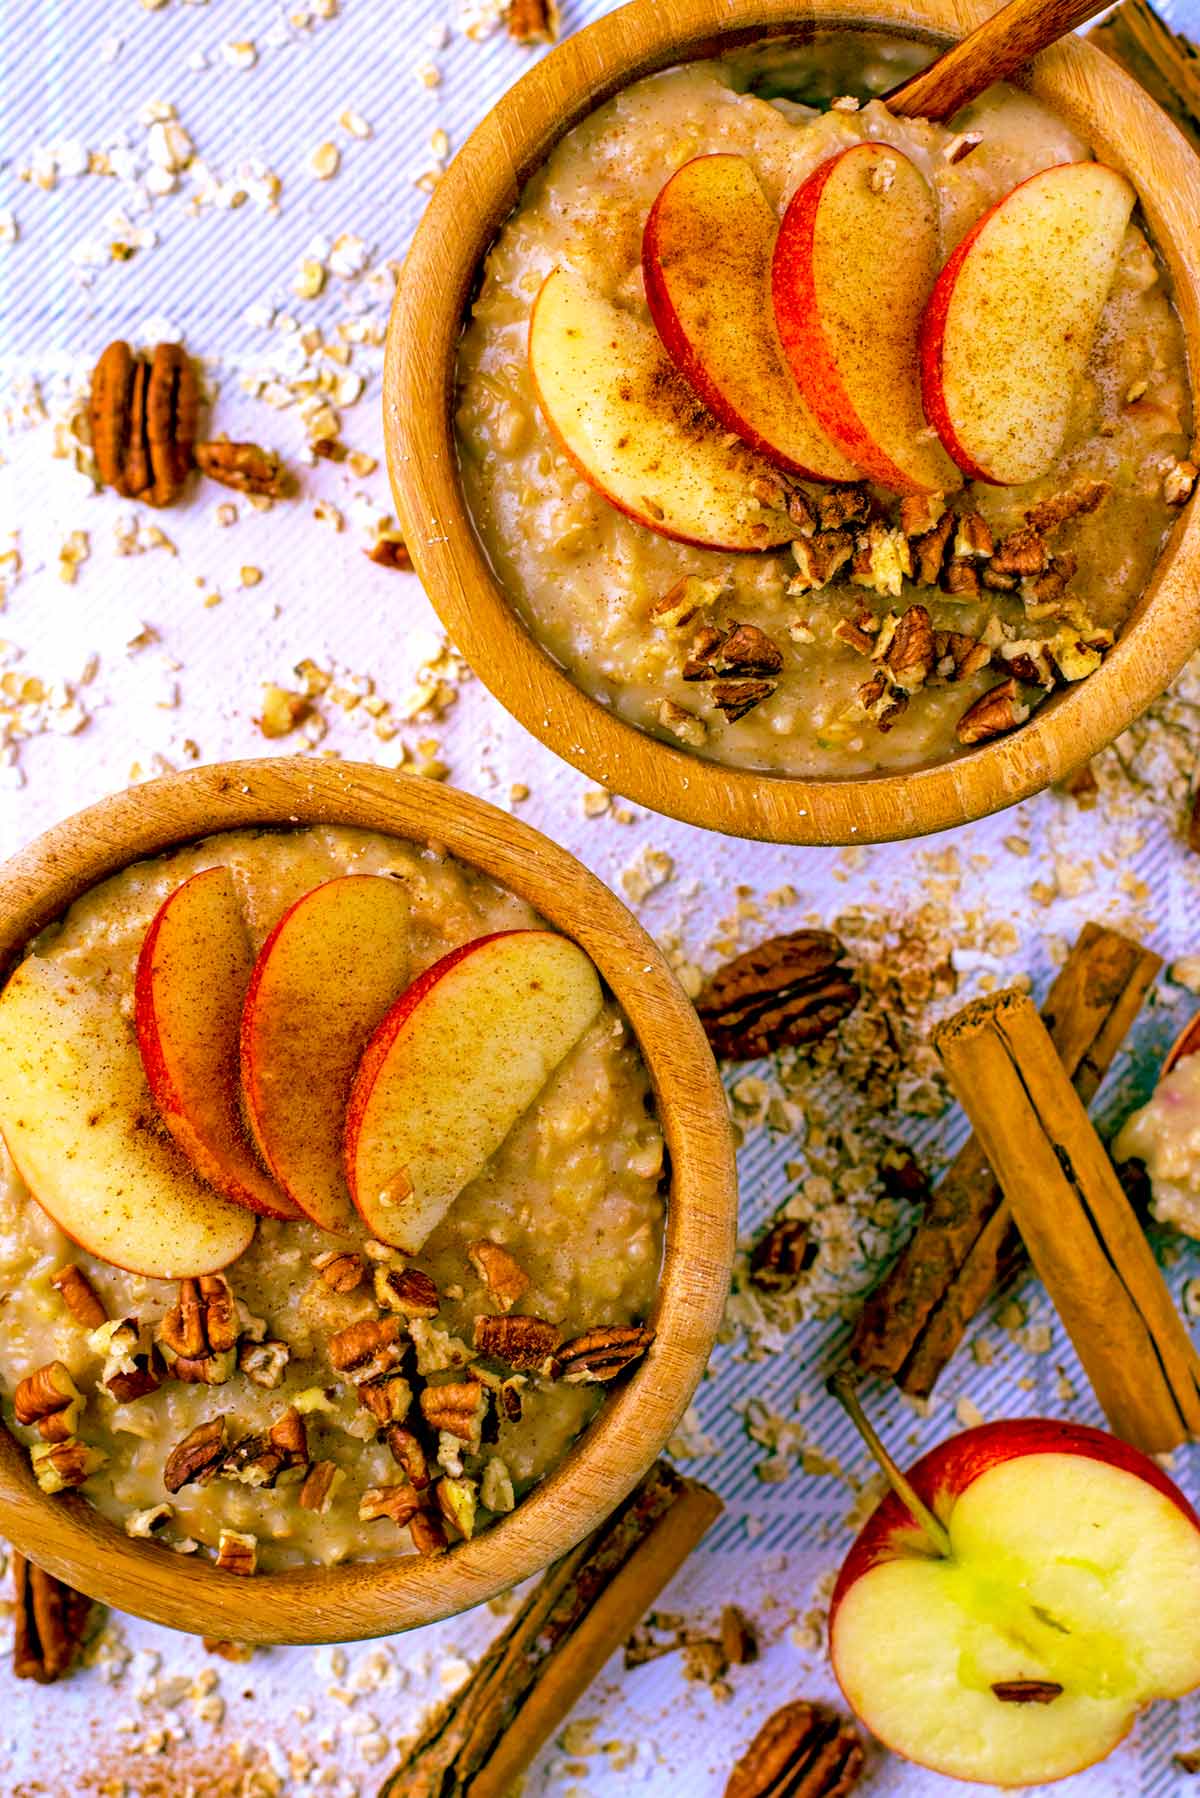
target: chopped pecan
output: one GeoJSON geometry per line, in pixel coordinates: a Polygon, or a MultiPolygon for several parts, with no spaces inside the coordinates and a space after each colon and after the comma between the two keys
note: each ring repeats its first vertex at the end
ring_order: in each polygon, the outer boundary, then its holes
{"type": "Polygon", "coordinates": [[[559,22],[557,0],[508,0],[506,20],[508,34],[517,44],[553,43],[558,36],[559,22]]]}
{"type": "Polygon", "coordinates": [[[530,1286],[530,1279],[513,1255],[500,1244],[488,1239],[470,1242],[467,1246],[468,1258],[493,1300],[506,1313],[530,1286]]]}
{"type": "Polygon", "coordinates": [[[164,1488],[173,1495],[191,1482],[206,1484],[213,1478],[225,1457],[228,1445],[228,1421],[224,1415],[218,1415],[198,1425],[168,1454],[163,1471],[164,1488]]]}
{"type": "Polygon", "coordinates": [[[481,1314],[474,1319],[473,1334],[474,1346],[482,1354],[491,1356],[516,1369],[535,1369],[541,1366],[559,1342],[559,1332],[554,1325],[538,1317],[512,1313],[505,1315],[481,1314]]]}
{"type": "Polygon", "coordinates": [[[17,1422],[25,1426],[35,1426],[45,1441],[62,1441],[74,1435],[85,1401],[68,1369],[61,1361],[54,1361],[40,1367],[17,1384],[12,1398],[17,1422]]]}
{"type": "Polygon", "coordinates": [[[218,1551],[215,1564],[218,1569],[240,1577],[251,1577],[257,1569],[257,1539],[255,1535],[223,1527],[218,1535],[218,1551]]]}
{"type": "Polygon", "coordinates": [[[942,577],[942,587],[948,596],[956,598],[976,595],[980,585],[980,574],[973,558],[952,555],[947,562],[942,577]]]}
{"type": "Polygon", "coordinates": [[[696,999],[697,1010],[716,1055],[727,1059],[748,1060],[788,1047],[819,1040],[830,1033],[858,1002],[858,986],[842,967],[844,948],[831,932],[803,930],[769,939],[734,958],[710,978],[696,999]]]}
{"type": "Polygon", "coordinates": [[[1037,638],[1002,641],[996,653],[996,659],[1023,684],[1050,687],[1055,683],[1055,673],[1047,646],[1037,638]]]}
{"type": "Polygon", "coordinates": [[[13,1671],[16,1678],[31,1678],[39,1683],[50,1684],[68,1672],[82,1644],[93,1609],[93,1601],[29,1561],[15,1549],[11,1553],[14,1587],[13,1671]]]}
{"type": "Polygon", "coordinates": [[[345,1480],[345,1473],[333,1461],[324,1460],[315,1463],[311,1466],[299,1491],[298,1501],[301,1508],[324,1515],[328,1513],[338,1490],[345,1480]]]}
{"type": "Polygon", "coordinates": [[[833,637],[845,643],[857,653],[863,656],[870,656],[875,648],[876,637],[857,622],[849,618],[843,618],[834,625],[831,633],[833,637]]]}
{"type": "Polygon", "coordinates": [[[865,483],[824,486],[809,494],[809,501],[815,513],[818,529],[822,532],[839,529],[848,524],[867,520],[870,509],[870,495],[865,483]]]}
{"type": "Polygon", "coordinates": [[[799,537],[792,542],[792,554],[798,571],[788,582],[789,595],[817,590],[830,584],[851,559],[854,552],[854,541],[848,530],[830,530],[808,537],[799,537]]]}
{"type": "Polygon", "coordinates": [[[874,723],[881,733],[888,733],[909,705],[909,696],[895,688],[886,674],[881,671],[856,690],[856,703],[862,713],[874,723]]]}
{"type": "Polygon", "coordinates": [[[755,1629],[737,1605],[730,1604],[723,1607],[720,1619],[720,1642],[725,1661],[729,1666],[752,1664],[758,1657],[758,1641],[755,1629]]]}
{"type": "Polygon", "coordinates": [[[141,1324],[135,1316],[104,1323],[89,1334],[89,1346],[105,1357],[100,1381],[117,1404],[131,1403],[158,1389],[164,1376],[164,1363],[149,1328],[141,1324]]]}
{"type": "Polygon", "coordinates": [[[942,515],[931,528],[910,540],[909,547],[913,568],[913,580],[920,585],[930,586],[938,583],[947,546],[954,528],[954,514],[944,510],[942,515]]]}
{"type": "Polygon", "coordinates": [[[478,1485],[469,1479],[444,1476],[434,1484],[433,1497],[443,1518],[465,1539],[470,1539],[474,1532],[478,1498],[478,1485]]]}
{"type": "Polygon", "coordinates": [[[430,1477],[428,1459],[423,1445],[414,1432],[400,1425],[394,1425],[385,1430],[385,1440],[394,1460],[404,1473],[415,1490],[422,1491],[429,1485],[430,1477]]]}
{"type": "Polygon", "coordinates": [[[778,675],[783,665],[782,653],[772,639],[757,626],[732,622],[723,633],[709,626],[696,633],[682,677],[689,681],[778,675]]]}
{"type": "Polygon", "coordinates": [[[1077,563],[1074,556],[1065,554],[1051,557],[1045,569],[1030,580],[1026,589],[1026,605],[1031,617],[1045,611],[1053,611],[1065,596],[1068,583],[1076,571],[1077,563]]]}
{"type": "Polygon", "coordinates": [[[864,1753],[854,1726],[824,1706],[799,1699],[781,1707],[766,1720],[734,1768],[725,1790],[725,1798],[814,1798],[843,1798],[853,1789],[863,1771],[864,1753]]]}
{"type": "Polygon", "coordinates": [[[367,559],[376,565],[395,570],[407,572],[412,570],[413,566],[411,556],[402,538],[394,535],[382,534],[376,540],[371,549],[365,552],[367,559]]]}
{"type": "Polygon", "coordinates": [[[694,620],[701,611],[716,603],[724,589],[725,583],[720,577],[702,577],[688,574],[682,577],[649,608],[652,623],[671,629],[681,629],[694,620]]]}
{"type": "Polygon", "coordinates": [[[895,597],[900,595],[904,579],[912,575],[913,566],[909,544],[901,531],[876,520],[857,538],[851,568],[851,580],[857,585],[867,587],[883,595],[895,597]]]}
{"type": "Polygon", "coordinates": [[[221,1384],[230,1378],[236,1365],[236,1347],[241,1331],[235,1300],[225,1278],[218,1273],[180,1281],[178,1302],[164,1317],[159,1328],[159,1340],[166,1353],[173,1378],[190,1383],[221,1384]]]}
{"type": "Polygon", "coordinates": [[[1064,1693],[1064,1686],[1054,1681],[1031,1679],[1015,1679],[1008,1681],[992,1682],[991,1689],[998,1700],[1004,1703],[1048,1705],[1064,1693]]]}
{"type": "Polygon", "coordinates": [[[231,1663],[246,1663],[252,1659],[254,1650],[252,1645],[227,1639],[204,1636],[201,1642],[206,1652],[214,1654],[231,1663]]]}
{"type": "Polygon", "coordinates": [[[1163,498],[1168,505],[1181,506],[1189,499],[1196,483],[1198,471],[1195,463],[1189,460],[1180,460],[1172,459],[1164,474],[1162,489],[1163,498]]]}
{"type": "Polygon", "coordinates": [[[1048,534],[1072,518],[1094,512],[1111,491],[1111,485],[1105,480],[1085,483],[1034,505],[1025,514],[1026,523],[1035,533],[1048,534]]]}
{"type": "Polygon", "coordinates": [[[943,493],[922,493],[907,495],[900,500],[899,525],[904,535],[910,539],[928,534],[939,524],[946,512],[946,499],[943,493]]]}
{"type": "Polygon", "coordinates": [[[909,1149],[904,1144],[890,1144],[881,1154],[878,1167],[878,1177],[884,1193],[891,1197],[911,1202],[921,1202],[928,1198],[930,1190],[929,1176],[909,1149]]]}
{"type": "Polygon", "coordinates": [[[407,1481],[389,1486],[369,1488],[363,1492],[359,1502],[358,1515],[360,1521],[371,1521],[388,1518],[400,1527],[409,1524],[420,1509],[423,1501],[421,1496],[407,1481]]]}
{"type": "Polygon", "coordinates": [[[955,558],[990,558],[994,551],[994,541],[992,532],[987,522],[979,512],[971,511],[961,515],[957,522],[952,553],[955,558]]]}
{"type": "Polygon", "coordinates": [[[935,651],[933,631],[929,612],[923,605],[915,605],[907,608],[897,622],[882,657],[893,683],[903,691],[911,693],[921,687],[933,668],[935,651]]]}
{"type": "Polygon", "coordinates": [[[164,1373],[164,1364],[157,1348],[152,1345],[147,1355],[137,1357],[132,1370],[114,1372],[105,1379],[104,1384],[117,1404],[133,1403],[155,1391],[161,1386],[164,1373]]]}
{"type": "Polygon", "coordinates": [[[40,1488],[49,1495],[79,1487],[107,1461],[107,1455],[101,1450],[90,1446],[77,1437],[69,1436],[59,1441],[45,1441],[31,1448],[31,1460],[35,1477],[40,1488]]]}
{"type": "Polygon", "coordinates": [[[961,744],[970,745],[991,739],[1025,722],[1030,712],[1030,707],[1019,700],[1016,678],[1009,678],[987,692],[963,713],[956,724],[956,735],[961,744]]]}
{"type": "Polygon", "coordinates": [[[375,1319],[361,1320],[336,1333],[329,1341],[328,1352],[331,1365],[357,1385],[376,1380],[400,1365],[408,1346],[401,1340],[403,1326],[400,1318],[394,1314],[375,1319]]]}
{"type": "Polygon", "coordinates": [[[937,679],[954,683],[966,679],[989,664],[992,653],[990,647],[969,634],[949,631],[936,631],[934,635],[934,673],[937,679]]]}
{"type": "Polygon", "coordinates": [[[410,1535],[414,1547],[420,1555],[429,1558],[444,1552],[448,1546],[448,1541],[443,1523],[435,1513],[428,1509],[422,1509],[409,1521],[410,1535]]]}
{"type": "Polygon", "coordinates": [[[239,1347],[238,1362],[239,1368],[251,1382],[264,1389],[272,1390],[280,1384],[290,1356],[290,1346],[282,1341],[268,1340],[260,1343],[242,1342],[239,1347]]]}
{"type": "Polygon", "coordinates": [[[336,1293],[347,1293],[353,1291],[362,1283],[366,1269],[361,1256],[350,1251],[330,1250],[322,1253],[315,1257],[312,1264],[324,1284],[336,1293]]]}
{"type": "Polygon", "coordinates": [[[427,1386],[420,1394],[419,1404],[423,1417],[430,1428],[453,1436],[465,1444],[472,1453],[477,1452],[480,1445],[483,1422],[488,1408],[489,1394],[484,1386],[474,1380],[427,1386]]]}
{"type": "Polygon", "coordinates": [[[51,1274],[51,1284],[59,1293],[64,1305],[72,1317],[87,1330],[94,1330],[108,1321],[106,1310],[87,1277],[77,1265],[69,1262],[51,1274]]]}
{"type": "Polygon", "coordinates": [[[1012,574],[1024,579],[1039,575],[1047,565],[1048,551],[1043,537],[1027,524],[1018,528],[1006,536],[996,549],[991,562],[993,573],[1012,574]]]}
{"type": "Polygon", "coordinates": [[[776,683],[763,679],[727,679],[714,682],[709,690],[712,701],[729,722],[736,722],[754,708],[773,695],[776,690],[776,683]]]}
{"type": "Polygon", "coordinates": [[[646,1326],[632,1324],[603,1326],[589,1330],[568,1341],[555,1351],[551,1365],[554,1376],[570,1384],[607,1383],[646,1354],[655,1339],[655,1332],[646,1326]]]}
{"type": "Polygon", "coordinates": [[[777,1219],[755,1245],[750,1257],[749,1276],[751,1284],[766,1292],[784,1293],[792,1290],[817,1257],[818,1247],[810,1238],[808,1224],[802,1220],[782,1217],[777,1219]]]}
{"type": "Polygon", "coordinates": [[[399,1268],[378,1266],[374,1276],[374,1289],[377,1302],[387,1309],[407,1317],[431,1318],[437,1315],[441,1303],[437,1285],[429,1275],[414,1267],[399,1268]]]}
{"type": "Polygon", "coordinates": [[[522,1390],[528,1382],[527,1376],[519,1373],[502,1376],[477,1363],[470,1370],[469,1377],[487,1386],[494,1397],[497,1427],[500,1419],[518,1423],[521,1419],[523,1412],[522,1390]]]}
{"type": "Polygon", "coordinates": [[[983,586],[989,590],[1009,592],[1015,591],[1020,583],[1019,578],[1015,573],[1008,573],[996,568],[993,562],[988,562],[983,567],[981,577],[983,586]]]}
{"type": "Polygon", "coordinates": [[[394,1375],[358,1386],[358,1395],[360,1403],[371,1412],[381,1427],[391,1424],[403,1422],[411,1407],[413,1394],[409,1381],[402,1376],[394,1375]]]}
{"type": "Polygon", "coordinates": [[[309,1458],[306,1426],[302,1416],[295,1406],[288,1406],[271,1425],[268,1434],[271,1445],[284,1455],[285,1466],[307,1465],[309,1458]]]}
{"type": "Polygon", "coordinates": [[[160,1525],[174,1517],[176,1508],[166,1502],[128,1514],[124,1521],[125,1534],[134,1539],[150,1539],[160,1525]]]}
{"type": "Polygon", "coordinates": [[[220,1464],[220,1477],[237,1481],[253,1488],[263,1488],[272,1486],[285,1464],[285,1452],[271,1443],[266,1431],[246,1436],[232,1446],[220,1464]]]}
{"type": "Polygon", "coordinates": [[[186,352],[180,344],[160,343],[153,351],[146,382],[146,438],[152,484],[146,497],[154,506],[165,506],[178,495],[192,466],[194,441],[199,408],[199,397],[194,368],[186,352]]]}
{"type": "Polygon", "coordinates": [[[98,360],[92,375],[89,409],[92,444],[101,485],[124,491],[124,465],[128,439],[134,366],[134,359],[128,343],[116,341],[107,346],[98,360]]]}
{"type": "Polygon", "coordinates": [[[275,498],[286,496],[289,491],[289,479],[279,457],[273,452],[251,443],[235,443],[222,439],[196,443],[194,452],[196,464],[204,475],[232,489],[250,494],[275,498]]]}

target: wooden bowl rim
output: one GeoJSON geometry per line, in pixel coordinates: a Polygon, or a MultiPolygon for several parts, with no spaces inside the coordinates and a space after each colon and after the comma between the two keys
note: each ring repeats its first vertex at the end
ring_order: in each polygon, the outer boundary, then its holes
{"type": "MultiPolygon", "coordinates": [[[[499,583],[474,531],[460,481],[451,410],[460,326],[483,257],[527,179],[567,130],[622,86],[654,70],[738,45],[817,27],[883,31],[943,42],[962,35],[995,9],[985,0],[743,0],[732,20],[728,0],[634,0],[563,42],[507,92],[460,151],[434,193],[408,254],[393,306],[385,356],[384,421],[390,479],[409,548],[428,595],[459,649],[500,703],[540,741],[597,781],[658,812],[737,836],[807,844],[881,841],[943,830],[1016,803],[1066,775],[1111,741],[1170,681],[1200,642],[1200,619],[1190,598],[1200,574],[1200,516],[1192,503],[1176,523],[1116,648],[1096,674],[1046,703],[1022,729],[937,766],[837,780],[808,780],[726,767],[656,740],[584,694],[528,632],[499,583]]],[[[1097,153],[1129,173],[1171,276],[1185,333],[1193,393],[1200,387],[1200,167],[1190,146],[1140,86],[1094,47],[1075,38],[1044,53],[1032,67],[1028,86],[1081,128],[1097,153]]]]}
{"type": "Polygon", "coordinates": [[[0,973],[5,974],[40,928],[61,916],[74,899],[129,863],[228,829],[332,823],[377,830],[417,843],[435,842],[524,897],[590,954],[634,1026],[654,1087],[672,1172],[653,1350],[555,1470],[514,1512],[477,1538],[436,1559],[405,1558],[258,1575],[249,1583],[221,1573],[210,1563],[130,1538],[77,1494],[50,1498],[35,1486],[26,1451],[0,1426],[0,1533],[52,1573],[102,1601],[165,1625],[215,1637],[274,1644],[360,1639],[429,1623],[491,1598],[549,1564],[596,1526],[635,1484],[669,1439],[706,1366],[727,1296],[736,1222],[737,1191],[726,1099],[704,1032],[660,950],[615,896],[572,855],[529,826],[480,800],[439,784],[369,766],[291,758],[217,764],[170,776],[107,798],[55,826],[0,867],[0,973]]]}
{"type": "Polygon", "coordinates": [[[1171,1073],[1180,1062],[1194,1054],[1200,1053],[1200,1011],[1196,1011],[1180,1031],[1165,1055],[1159,1074],[1160,1079],[1171,1073]]]}

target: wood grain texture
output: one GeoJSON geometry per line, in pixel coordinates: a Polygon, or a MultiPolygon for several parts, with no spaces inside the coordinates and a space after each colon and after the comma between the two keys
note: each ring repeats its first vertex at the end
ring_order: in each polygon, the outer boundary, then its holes
{"type": "Polygon", "coordinates": [[[736,1220],[736,1185],[725,1097],[701,1026],[658,949],[616,898],[574,858],[539,833],[477,799],[438,784],[371,767],[294,758],[214,765],[142,785],[93,806],[52,829],[0,868],[0,973],[8,974],[34,934],[97,882],[133,861],[224,829],[331,823],[364,827],[443,847],[524,897],[589,953],[637,1032],[654,1088],[672,1169],[664,1258],[655,1314],[656,1344],[635,1375],[616,1392],[562,1466],[497,1526],[435,1561],[410,1557],[331,1569],[309,1568],[240,1580],[220,1573],[209,1563],[128,1538],[79,1496],[46,1497],[35,1485],[25,1450],[0,1427],[0,1532],[54,1575],[94,1597],[172,1628],[252,1642],[330,1642],[404,1630],[483,1602],[548,1565],[586,1535],[638,1481],[667,1442],[707,1363],[728,1290],[736,1220]]]}
{"type": "Polygon", "coordinates": [[[903,116],[948,120],[993,83],[1013,75],[1044,50],[1102,11],[1111,0],[1011,0],[933,63],[886,95],[890,110],[903,116]]]}
{"type": "MultiPolygon", "coordinates": [[[[1200,640],[1200,618],[1192,599],[1200,574],[1200,517],[1194,500],[1184,511],[1118,645],[1097,673],[1048,702],[1021,730],[946,764],[895,774],[835,781],[801,780],[723,767],[647,736],[583,694],[531,638],[499,585],[473,531],[460,483],[451,414],[458,339],[482,257],[530,175],[569,128],[626,83],[674,63],[752,42],[845,24],[853,10],[842,0],[741,0],[735,13],[728,0],[635,0],[563,43],[525,76],[486,118],[440,181],[408,255],[392,312],[385,363],[384,418],[390,477],[409,548],[426,589],[459,649],[502,704],[541,741],[598,782],[664,814],[740,836],[797,843],[868,842],[938,831],[1014,803],[1068,773],[1110,741],[1168,684],[1200,640]]],[[[1124,170],[1139,191],[1147,223],[1170,269],[1186,334],[1193,388],[1200,387],[1200,166],[1187,143],[1137,84],[1101,54],[1076,38],[1044,52],[1027,76],[1028,86],[1091,142],[1098,156],[1124,170]]],[[[989,0],[870,0],[855,22],[943,46],[972,30],[990,11],[989,0]]]]}

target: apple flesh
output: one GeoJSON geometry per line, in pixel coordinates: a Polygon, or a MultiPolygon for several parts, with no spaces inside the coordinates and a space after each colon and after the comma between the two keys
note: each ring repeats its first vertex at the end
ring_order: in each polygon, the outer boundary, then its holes
{"type": "Polygon", "coordinates": [[[593,963],[573,942],[546,930],[516,930],[476,939],[449,953],[416,980],[390,1010],[367,1047],[353,1085],[347,1113],[345,1147],[347,1179],[355,1205],[375,1237],[415,1255],[461,1191],[482,1170],[600,1011],[603,996],[593,963]]]}
{"type": "Polygon", "coordinates": [[[305,895],[285,913],[263,945],[249,983],[241,1025],[242,1088],[249,1122],[263,1159],[289,1198],[316,1224],[337,1234],[352,1234],[357,1221],[343,1170],[343,1123],[354,1074],[367,1043],[406,983],[409,965],[409,904],[402,883],[383,875],[349,875],[330,880],[305,895]]]}
{"type": "Polygon", "coordinates": [[[895,1752],[942,1774],[1004,1786],[1028,1786],[1062,1777],[1099,1761],[1122,1739],[1145,1702],[1182,1695],[1200,1684],[1200,1518],[1155,1462],[1102,1431],[1039,1419],[984,1425],[952,1439],[925,1456],[907,1477],[950,1535],[951,1555],[940,1557],[895,1492],[885,1497],[858,1537],[840,1573],[830,1607],[830,1647],[834,1670],[848,1702],[867,1727],[895,1752]],[[1013,1698],[1026,1681],[1062,1690],[1043,1702],[1013,1698]]]}
{"type": "Polygon", "coordinates": [[[222,1198],[205,1185],[161,1125],[149,1092],[136,1041],[113,999],[78,982],[62,967],[31,955],[15,972],[0,995],[0,1129],[15,1165],[35,1199],[62,1230],[85,1250],[126,1271],[154,1278],[177,1279],[216,1272],[231,1263],[250,1245],[257,1221],[251,1212],[222,1198]]]}
{"type": "Polygon", "coordinates": [[[771,265],[779,222],[747,159],[733,154],[710,154],[687,161],[665,184],[648,216],[643,237],[642,265],[649,311],[665,347],[687,381],[721,423],[773,463],[803,478],[846,482],[858,479],[858,467],[836,446],[807,405],[783,356],[771,306],[771,265]]]}
{"type": "Polygon", "coordinates": [[[752,498],[755,480],[778,484],[770,464],[729,433],[699,400],[666,353],[654,327],[615,306],[569,269],[552,270],[537,296],[530,319],[528,351],[531,374],[543,416],[580,474],[617,508],[657,533],[697,546],[736,551],[759,551],[789,540],[796,532],[785,514],[752,498]]]}
{"type": "Polygon", "coordinates": [[[921,327],[920,357],[924,409],[950,455],[969,477],[999,484],[1025,483],[1048,472],[1062,447],[1074,393],[1084,372],[1098,323],[1114,277],[1135,194],[1123,176],[1100,163],[1059,163],[1027,179],[992,207],[957,246],[936,282],[921,327]]]}
{"type": "Polygon", "coordinates": [[[785,211],[773,257],[772,290],[777,331],[796,382],[822,427],[866,477],[901,493],[944,492],[961,486],[961,476],[926,421],[922,407],[917,333],[938,269],[937,210],[930,185],[909,158],[890,145],[866,141],[838,153],[820,165],[799,187],[785,211]]]}
{"type": "Polygon", "coordinates": [[[135,1021],[142,1059],[150,1089],[168,1129],[201,1176],[223,1196],[255,1213],[282,1219],[297,1218],[297,1208],[260,1165],[243,1125],[238,1097],[238,1045],[242,1007],[255,959],[230,870],[219,865],[193,875],[167,897],[150,925],[139,956],[135,980],[135,1021]]]}

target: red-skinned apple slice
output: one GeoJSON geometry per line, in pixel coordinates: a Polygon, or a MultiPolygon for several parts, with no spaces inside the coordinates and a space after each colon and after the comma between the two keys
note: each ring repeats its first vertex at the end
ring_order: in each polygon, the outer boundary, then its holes
{"type": "Polygon", "coordinates": [[[890,145],[866,141],[838,153],[819,166],[795,192],[782,221],[773,260],[772,289],[776,323],[785,355],[804,397],[823,428],[868,478],[902,493],[954,490],[962,478],[924,417],[921,398],[917,332],[938,271],[937,209],[929,183],[907,156],[890,145]]]}
{"type": "Polygon", "coordinates": [[[284,914],[262,947],[250,981],[241,1026],[242,1083],[247,1115],[260,1152],[280,1186],[313,1222],[335,1233],[351,1234],[357,1222],[343,1171],[343,1125],[353,1077],[367,1043],[406,983],[409,963],[409,903],[402,883],[383,875],[350,875],[332,879],[305,895],[284,914]]]}
{"type": "Polygon", "coordinates": [[[696,546],[755,552],[786,541],[796,534],[785,514],[752,498],[755,481],[779,482],[770,464],[729,433],[699,400],[672,362],[653,327],[614,305],[572,271],[558,267],[547,277],[534,304],[529,326],[529,364],[540,407],[557,440],[583,477],[617,508],[658,533],[696,546]]]}
{"type": "Polygon", "coordinates": [[[717,418],[757,452],[793,474],[814,480],[855,481],[859,469],[829,438],[806,403],[785,360],[775,326],[771,298],[771,264],[778,227],[777,217],[746,158],[727,153],[701,156],[686,163],[668,180],[651,209],[644,231],[642,262],[648,306],[664,346],[686,379],[717,418]]]}
{"type": "Polygon", "coordinates": [[[842,1567],[830,1605],[830,1649],[835,1673],[849,1703],[868,1728],[897,1753],[941,1773],[1002,1786],[1028,1786],[1063,1777],[1098,1761],[1122,1739],[1145,1702],[1182,1695],[1200,1684],[1200,1518],[1155,1462],[1114,1437],[1084,1426],[1032,1418],[987,1424],[951,1439],[925,1456],[909,1474],[913,1505],[892,1491],[869,1519],[842,1567]],[[922,1504],[934,1514],[928,1532],[917,1518],[922,1504]]]}
{"type": "Polygon", "coordinates": [[[1063,442],[1073,401],[1114,276],[1135,195],[1125,178],[1100,163],[1059,163],[1027,179],[992,207],[957,246],[937,280],[922,322],[920,352],[924,408],[949,453],[968,476],[998,484],[1019,484],[1036,478],[1051,469],[1063,442]]]}
{"type": "Polygon", "coordinates": [[[0,995],[0,1132],[33,1197],[64,1232],[87,1251],[117,1267],[149,1277],[176,1279],[214,1272],[230,1264],[249,1246],[257,1223],[253,1213],[222,1198],[205,1185],[162,1125],[149,1092],[135,1037],[114,1000],[79,981],[59,965],[31,956],[18,968],[0,995]]]}
{"type": "Polygon", "coordinates": [[[466,1184],[479,1174],[600,1011],[603,992],[589,957],[570,940],[545,930],[517,930],[477,939],[449,953],[419,977],[394,1005],[368,1045],[354,1081],[346,1118],[346,1170],[353,1201],[375,1237],[415,1255],[466,1184]]]}
{"type": "Polygon", "coordinates": [[[261,1166],[243,1126],[238,1097],[239,1031],[243,1004],[255,959],[230,870],[219,866],[196,873],[168,896],[150,925],[139,956],[135,981],[135,1022],[146,1078],[166,1125],[199,1173],[223,1196],[257,1214],[292,1220],[301,1213],[261,1166]]]}

